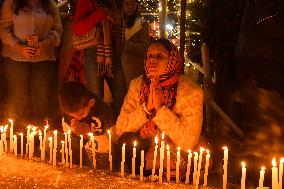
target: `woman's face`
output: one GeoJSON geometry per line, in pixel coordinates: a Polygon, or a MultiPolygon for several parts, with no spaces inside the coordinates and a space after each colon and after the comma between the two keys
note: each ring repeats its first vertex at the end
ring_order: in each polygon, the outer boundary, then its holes
{"type": "Polygon", "coordinates": [[[167,49],[162,45],[157,43],[153,43],[155,44],[150,45],[147,52],[146,67],[147,71],[150,76],[160,76],[166,73],[167,69],[168,61],[169,57],[169,53],[167,49]]]}
{"type": "Polygon", "coordinates": [[[124,0],[122,5],[123,7],[123,11],[124,15],[129,17],[135,14],[136,8],[137,8],[137,4],[136,0],[124,0]]]}

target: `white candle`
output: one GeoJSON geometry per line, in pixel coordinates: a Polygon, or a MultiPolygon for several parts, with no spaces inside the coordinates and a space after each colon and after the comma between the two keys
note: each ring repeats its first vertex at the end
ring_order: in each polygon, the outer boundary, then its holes
{"type": "Polygon", "coordinates": [[[48,125],[46,125],[44,129],[43,143],[43,147],[42,145],[43,149],[43,156],[42,160],[44,161],[45,159],[45,155],[46,143],[46,139],[47,135],[46,137],[46,132],[48,128],[48,125]]]}
{"type": "Polygon", "coordinates": [[[188,150],[188,160],[187,164],[186,179],[185,184],[189,184],[190,170],[191,172],[190,168],[191,170],[191,161],[192,155],[191,150],[188,150]]]}
{"type": "Polygon", "coordinates": [[[142,150],[141,153],[141,159],[140,172],[140,181],[143,181],[143,176],[144,178],[143,174],[144,176],[143,172],[144,166],[144,150],[142,150]]]}
{"type": "Polygon", "coordinates": [[[48,141],[49,140],[50,156],[50,160],[49,163],[52,163],[53,154],[52,156],[53,152],[53,148],[52,137],[49,137],[48,141]]]}
{"type": "Polygon", "coordinates": [[[209,165],[210,161],[209,163],[210,158],[210,154],[209,150],[206,150],[207,153],[206,158],[205,170],[204,177],[204,182],[203,186],[206,187],[207,187],[207,183],[208,171],[209,165]]]}
{"type": "Polygon", "coordinates": [[[62,147],[60,151],[62,155],[62,163],[64,166],[65,160],[64,156],[65,152],[64,148],[65,142],[63,141],[61,141],[62,147]]]}
{"type": "Polygon", "coordinates": [[[91,146],[92,144],[92,149],[93,163],[93,167],[95,171],[96,167],[96,146],[95,146],[93,133],[88,133],[88,135],[90,136],[91,146]]]}
{"type": "Polygon", "coordinates": [[[29,151],[30,147],[30,132],[31,126],[29,126],[31,125],[27,126],[27,137],[26,150],[26,155],[29,156],[27,155],[31,153],[29,153],[30,149],[29,151]]]}
{"type": "Polygon", "coordinates": [[[122,155],[121,168],[121,176],[124,177],[124,170],[125,156],[125,142],[122,147],[122,155]]]}
{"type": "Polygon", "coordinates": [[[180,147],[178,147],[177,154],[176,169],[176,183],[179,183],[180,181],[179,174],[180,176],[179,172],[180,164],[180,147]]]}
{"type": "Polygon", "coordinates": [[[72,168],[72,150],[71,135],[71,131],[69,128],[68,132],[68,136],[69,148],[69,156],[70,158],[69,161],[70,159],[69,163],[69,167],[72,168]]]}
{"type": "Polygon", "coordinates": [[[54,140],[53,155],[53,166],[56,166],[57,161],[56,157],[57,159],[56,154],[57,156],[57,130],[55,130],[54,132],[53,130],[54,136],[54,140]]]}
{"type": "Polygon", "coordinates": [[[193,179],[193,183],[194,187],[196,184],[197,170],[198,155],[198,153],[196,152],[194,152],[194,166],[193,179]]]}
{"type": "Polygon", "coordinates": [[[135,176],[135,168],[136,154],[136,141],[134,141],[133,153],[132,162],[132,176],[135,176]]]}
{"type": "Polygon", "coordinates": [[[226,189],[227,187],[227,172],[228,158],[228,149],[227,147],[223,147],[224,153],[224,161],[223,168],[224,172],[223,177],[223,189],[226,189]]]}
{"type": "Polygon", "coordinates": [[[108,145],[109,151],[109,163],[110,171],[112,171],[112,159],[111,146],[111,135],[110,130],[106,131],[108,132],[109,140],[109,147],[108,145]]]}
{"type": "Polygon", "coordinates": [[[20,135],[21,139],[21,155],[23,158],[23,133],[18,134],[20,135]]]}
{"type": "Polygon", "coordinates": [[[1,136],[0,145],[0,157],[2,160],[3,148],[4,148],[3,145],[3,140],[2,142],[3,138],[3,133],[2,135],[3,131],[3,126],[1,126],[0,129],[1,136]]]}
{"type": "Polygon", "coordinates": [[[65,145],[65,152],[66,162],[65,160],[66,166],[69,166],[69,160],[68,162],[69,157],[68,150],[68,134],[66,133],[64,133],[65,137],[64,143],[65,145]]]}
{"type": "Polygon", "coordinates": [[[283,179],[283,168],[284,158],[281,158],[280,162],[279,171],[279,186],[278,184],[279,189],[282,189],[283,179]]]}
{"type": "Polygon", "coordinates": [[[14,146],[13,148],[15,156],[17,156],[17,137],[18,136],[14,135],[14,142],[13,140],[14,146]]]}
{"type": "Polygon", "coordinates": [[[13,135],[14,137],[13,130],[13,120],[11,119],[9,119],[10,125],[10,153],[14,152],[13,151],[13,135]]]}
{"type": "Polygon", "coordinates": [[[245,189],[246,175],[246,166],[245,162],[242,162],[242,172],[241,185],[241,189],[245,189]]]}
{"type": "Polygon", "coordinates": [[[164,150],[165,146],[164,141],[164,133],[163,131],[162,136],[160,151],[160,162],[159,177],[159,182],[161,185],[162,181],[163,168],[164,154],[164,150]]]}
{"type": "Polygon", "coordinates": [[[82,157],[83,143],[83,135],[80,135],[80,168],[82,168],[82,157]]]}
{"type": "Polygon", "coordinates": [[[273,168],[272,166],[272,189],[278,189],[278,168],[276,167],[277,165],[276,161],[274,158],[272,161],[273,168]]]}
{"type": "Polygon", "coordinates": [[[29,145],[30,143],[29,148],[29,159],[33,158],[34,150],[34,136],[36,133],[36,131],[37,127],[32,127],[32,131],[29,136],[30,136],[30,141],[29,145]]]}
{"type": "Polygon", "coordinates": [[[168,144],[167,147],[167,181],[170,181],[170,148],[168,144]]]}
{"type": "Polygon", "coordinates": [[[198,187],[199,183],[200,174],[201,170],[202,162],[203,157],[202,159],[203,156],[204,148],[200,147],[200,151],[198,165],[198,169],[196,182],[197,182],[196,184],[198,187]]]}
{"type": "Polygon", "coordinates": [[[40,130],[39,131],[39,136],[40,146],[41,156],[41,160],[43,160],[43,153],[44,155],[43,147],[42,134],[40,130]]]}
{"type": "Polygon", "coordinates": [[[263,189],[264,177],[265,171],[265,167],[262,167],[260,171],[259,185],[259,189],[263,189]]]}
{"type": "Polygon", "coordinates": [[[152,175],[151,180],[154,181],[155,176],[156,162],[157,155],[158,143],[158,139],[157,134],[155,138],[155,142],[156,146],[155,144],[154,158],[153,160],[152,175]]]}
{"type": "Polygon", "coordinates": [[[3,141],[2,139],[4,146],[4,151],[7,152],[7,146],[6,133],[8,126],[6,125],[5,124],[3,136],[3,141]]]}

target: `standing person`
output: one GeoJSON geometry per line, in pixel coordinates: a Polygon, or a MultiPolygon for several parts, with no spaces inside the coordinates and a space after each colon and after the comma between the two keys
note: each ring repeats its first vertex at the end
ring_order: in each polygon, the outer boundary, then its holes
{"type": "Polygon", "coordinates": [[[125,28],[125,39],[126,49],[125,53],[123,57],[123,68],[125,75],[126,83],[128,87],[131,80],[143,74],[144,70],[144,63],[145,53],[150,41],[149,32],[149,26],[147,22],[142,19],[138,10],[138,0],[123,0],[122,2],[123,16],[125,28]]]}
{"type": "Polygon", "coordinates": [[[126,86],[121,61],[121,54],[123,47],[123,38],[122,15],[116,8],[116,4],[114,0],[107,0],[103,1],[95,0],[79,0],[77,3],[73,24],[73,34],[78,36],[89,32],[99,25],[103,27],[100,33],[103,39],[101,44],[84,49],[84,62],[86,81],[88,90],[98,95],[102,100],[104,95],[104,80],[106,80],[110,88],[114,100],[113,105],[116,111],[116,114],[118,114],[122,105],[126,90],[126,86]]]}
{"type": "MultiPolygon", "coordinates": [[[[120,147],[124,143],[126,143],[126,150],[130,153],[134,140],[138,141],[137,151],[143,149],[146,153],[146,169],[152,170],[154,139],[157,134],[161,140],[161,133],[164,132],[166,143],[171,145],[171,151],[180,147],[184,152],[189,149],[193,150],[198,144],[202,126],[203,100],[203,92],[201,88],[196,85],[190,80],[181,74],[182,62],[177,47],[166,39],[159,39],[151,43],[147,51],[147,57],[145,60],[145,74],[131,81],[131,83],[115,127],[111,128],[114,141],[119,138],[120,147]]],[[[181,166],[185,170],[185,160],[181,166]]],[[[136,160],[139,162],[139,155],[136,160]]],[[[132,162],[130,160],[125,162],[132,162]]]]}
{"type": "MultiPolygon", "coordinates": [[[[61,37],[62,29],[59,13],[53,0],[5,0],[2,6],[1,15],[1,20],[4,20],[5,24],[1,30],[1,34],[3,45],[2,54],[5,58],[4,63],[8,89],[7,110],[6,109],[7,116],[12,118],[15,120],[25,117],[24,111],[30,99],[31,100],[34,114],[33,120],[41,123],[49,114],[48,109],[49,101],[48,97],[50,88],[51,74],[51,66],[55,59],[55,47],[59,46],[61,37]]],[[[28,107],[29,111],[32,107],[28,107]]]]}

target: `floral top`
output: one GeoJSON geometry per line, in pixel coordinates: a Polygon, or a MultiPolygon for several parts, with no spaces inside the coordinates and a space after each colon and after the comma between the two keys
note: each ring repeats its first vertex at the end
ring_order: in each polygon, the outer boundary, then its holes
{"type": "MultiPolygon", "coordinates": [[[[159,110],[153,120],[157,127],[162,131],[178,146],[185,150],[193,148],[197,143],[201,132],[203,116],[203,90],[195,84],[189,79],[182,75],[179,79],[177,91],[176,103],[174,108],[172,111],[165,106],[159,110]]],[[[147,121],[146,113],[144,110],[143,106],[140,102],[140,91],[143,77],[141,76],[133,80],[132,79],[127,95],[125,99],[119,116],[117,120],[116,125],[112,130],[114,136],[118,137],[127,132],[137,132],[147,121]]]]}

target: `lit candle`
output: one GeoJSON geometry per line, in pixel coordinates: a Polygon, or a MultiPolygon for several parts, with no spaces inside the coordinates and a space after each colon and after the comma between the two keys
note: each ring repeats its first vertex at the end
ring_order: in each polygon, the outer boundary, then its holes
{"type": "Polygon", "coordinates": [[[227,187],[227,172],[228,158],[228,149],[227,147],[223,147],[224,153],[224,161],[223,168],[224,172],[223,177],[223,189],[226,189],[227,187]]]}
{"type": "Polygon", "coordinates": [[[62,148],[60,151],[62,155],[62,163],[64,166],[65,161],[64,154],[65,154],[64,147],[65,143],[66,142],[62,141],[61,140],[62,148]]]}
{"type": "Polygon", "coordinates": [[[96,146],[95,146],[93,133],[88,133],[89,137],[90,135],[91,146],[92,144],[92,149],[93,163],[93,168],[96,169],[96,146]]]}
{"type": "Polygon", "coordinates": [[[160,151],[160,162],[159,177],[159,182],[161,185],[162,181],[163,169],[164,153],[164,149],[165,147],[164,140],[164,133],[163,131],[162,136],[160,151]]]}
{"type": "Polygon", "coordinates": [[[72,168],[72,151],[71,136],[71,131],[69,128],[68,132],[68,136],[69,148],[69,156],[70,158],[69,161],[70,159],[69,163],[69,167],[72,168]]]}
{"type": "Polygon", "coordinates": [[[80,168],[82,168],[82,157],[83,143],[83,135],[80,135],[80,168]]]}
{"type": "Polygon", "coordinates": [[[110,130],[106,131],[108,132],[109,140],[109,161],[110,171],[112,171],[112,159],[111,146],[111,137],[110,130]]]}
{"type": "Polygon", "coordinates": [[[179,175],[180,160],[180,147],[178,147],[177,154],[176,169],[176,183],[179,183],[180,182],[179,175]]]}
{"type": "Polygon", "coordinates": [[[49,140],[50,156],[50,159],[49,163],[53,163],[52,162],[53,155],[52,157],[53,148],[52,137],[49,137],[48,141],[49,140]]]}
{"type": "Polygon", "coordinates": [[[2,138],[3,136],[2,132],[3,134],[3,126],[1,126],[0,129],[1,136],[0,145],[0,157],[2,160],[3,148],[3,143],[2,139],[4,138],[2,138]]]}
{"type": "Polygon", "coordinates": [[[57,130],[55,130],[54,132],[53,130],[54,136],[54,140],[53,155],[53,166],[56,166],[57,160],[56,162],[57,148],[57,130]]]}
{"type": "Polygon", "coordinates": [[[46,139],[47,135],[46,137],[46,132],[48,128],[48,125],[46,125],[44,129],[43,143],[43,147],[42,145],[43,151],[43,156],[42,160],[44,161],[45,159],[45,155],[46,143],[46,139]]]}
{"type": "Polygon", "coordinates": [[[66,162],[65,160],[66,166],[69,166],[69,162],[68,161],[69,157],[68,150],[68,137],[67,133],[64,133],[65,137],[64,143],[65,145],[65,152],[66,162]]]}
{"type": "Polygon", "coordinates": [[[196,184],[197,170],[198,155],[198,153],[196,152],[194,152],[194,166],[193,179],[193,183],[194,187],[196,184]]]}
{"type": "Polygon", "coordinates": [[[283,177],[283,168],[284,158],[281,158],[280,162],[279,171],[279,189],[282,189],[283,177]]]}
{"type": "Polygon", "coordinates": [[[259,189],[263,189],[264,176],[265,172],[265,167],[262,167],[260,171],[259,185],[258,189],[259,187],[259,189]]]}
{"type": "Polygon", "coordinates": [[[189,184],[189,180],[191,165],[191,161],[192,155],[191,150],[188,150],[188,160],[187,164],[186,179],[185,184],[189,184]]]}
{"type": "Polygon", "coordinates": [[[29,156],[27,155],[31,153],[29,153],[30,149],[30,132],[31,126],[29,126],[31,125],[27,126],[27,137],[26,150],[26,155],[29,156]]]}
{"type": "Polygon", "coordinates": [[[136,141],[134,141],[133,153],[132,162],[132,176],[135,176],[135,168],[136,154],[136,141]]]}
{"type": "Polygon", "coordinates": [[[29,153],[30,151],[29,155],[29,159],[33,158],[34,150],[34,136],[36,133],[36,131],[37,127],[32,127],[32,131],[29,136],[30,136],[30,140],[29,153]]]}
{"type": "Polygon", "coordinates": [[[17,137],[18,136],[14,135],[14,142],[13,140],[14,146],[13,148],[15,156],[17,156],[17,137]]]}
{"type": "Polygon", "coordinates": [[[39,136],[40,146],[41,156],[41,160],[43,160],[43,154],[44,150],[43,152],[43,147],[42,134],[40,130],[39,131],[39,136]]]}
{"type": "Polygon", "coordinates": [[[170,148],[168,144],[167,147],[167,181],[170,181],[170,148]]]}
{"type": "Polygon", "coordinates": [[[272,189],[278,189],[278,168],[276,167],[277,165],[276,161],[274,158],[272,161],[273,168],[272,166],[272,189]]]}
{"type": "Polygon", "coordinates": [[[206,187],[207,187],[207,183],[208,171],[209,166],[210,154],[209,150],[206,150],[207,153],[206,158],[205,170],[204,177],[204,182],[203,186],[206,187]]]}
{"type": "Polygon", "coordinates": [[[196,183],[197,181],[196,185],[198,186],[199,185],[200,171],[201,173],[202,160],[204,149],[205,148],[200,147],[200,151],[198,165],[198,169],[196,183]]]}
{"type": "Polygon", "coordinates": [[[142,183],[143,179],[143,175],[144,163],[144,150],[142,150],[141,153],[141,159],[140,172],[140,180],[142,183]]]}
{"type": "Polygon", "coordinates": [[[7,146],[6,133],[8,126],[6,125],[5,124],[3,136],[3,140],[2,140],[4,143],[4,151],[7,152],[7,146]]]}
{"type": "Polygon", "coordinates": [[[13,120],[11,119],[9,119],[10,125],[10,153],[14,152],[13,151],[13,135],[14,137],[13,130],[13,120]]]}
{"type": "Polygon", "coordinates": [[[152,175],[151,180],[154,181],[155,176],[156,162],[157,155],[158,143],[158,139],[157,134],[155,138],[155,143],[156,145],[155,146],[154,157],[152,171],[152,175]]]}
{"type": "Polygon", "coordinates": [[[245,162],[242,162],[242,172],[241,185],[241,189],[245,189],[246,174],[246,166],[245,162]]]}
{"type": "Polygon", "coordinates": [[[21,155],[23,158],[23,133],[18,134],[20,135],[21,139],[21,155]]]}
{"type": "Polygon", "coordinates": [[[124,170],[125,156],[125,142],[122,147],[122,155],[121,168],[121,176],[124,177],[124,170]]]}

